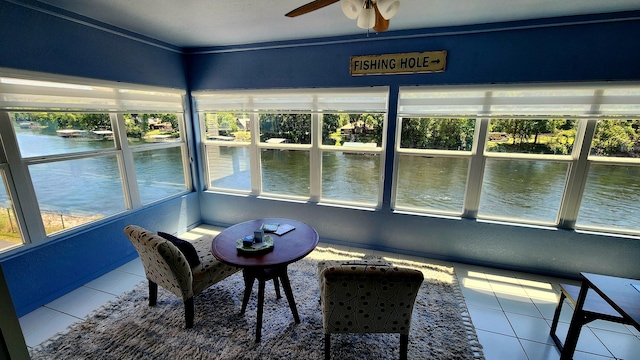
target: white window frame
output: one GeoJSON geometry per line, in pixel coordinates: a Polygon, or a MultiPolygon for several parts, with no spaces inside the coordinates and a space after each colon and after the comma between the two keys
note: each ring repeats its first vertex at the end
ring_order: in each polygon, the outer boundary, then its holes
{"type": "Polygon", "coordinates": [[[640,166],[640,159],[588,156],[596,129],[597,120],[623,114],[628,119],[640,119],[640,83],[626,83],[556,84],[453,86],[434,86],[400,87],[398,111],[392,195],[392,208],[399,213],[416,212],[396,207],[398,160],[401,155],[427,155],[436,157],[449,156],[462,157],[470,159],[463,210],[459,213],[426,211],[417,211],[423,215],[450,216],[513,223],[512,219],[496,217],[478,217],[478,211],[485,163],[487,159],[501,159],[562,162],[568,164],[568,174],[556,221],[552,223],[537,221],[517,220],[516,224],[526,224],[623,234],[640,235],[638,231],[575,226],[590,164],[629,165],[640,166]],[[490,119],[528,117],[553,118],[555,114],[549,115],[549,108],[560,108],[564,112],[554,117],[578,120],[578,128],[571,155],[548,155],[486,152],[490,119]],[[469,152],[413,149],[400,148],[401,120],[408,117],[439,118],[476,118],[473,149],[469,152]],[[566,91],[567,96],[553,96],[554,92],[566,91]],[[537,96],[525,96],[532,93],[549,94],[537,96]],[[613,95],[607,95],[607,90],[615,90],[613,95]],[[495,97],[496,93],[508,95],[495,97]]]}
{"type": "MultiPolygon", "coordinates": [[[[123,154],[121,168],[121,172],[127,175],[124,187],[130,189],[126,192],[128,200],[128,209],[135,209],[161,201],[165,200],[166,198],[162,198],[143,204],[139,194],[137,178],[133,156],[137,152],[141,152],[179,147],[181,149],[184,179],[185,181],[185,191],[176,195],[193,191],[193,183],[190,168],[190,157],[187,142],[185,122],[185,117],[183,113],[176,113],[178,120],[178,128],[180,136],[178,141],[152,143],[148,143],[132,146],[128,144],[123,114],[123,112],[112,114],[112,123],[117,125],[119,136],[115,137],[116,144],[116,148],[121,149],[123,154]]],[[[172,195],[167,198],[176,196],[172,195]]]]}
{"type": "MultiPolygon", "coordinates": [[[[384,113],[376,112],[371,112],[374,114],[379,114],[383,115],[383,125],[381,142],[381,146],[373,149],[368,147],[351,146],[347,148],[343,146],[326,145],[322,145],[322,118],[318,119],[316,134],[318,135],[315,141],[318,145],[319,159],[320,165],[324,152],[333,152],[354,153],[374,155],[379,156],[380,168],[378,176],[378,198],[374,209],[381,209],[383,198],[385,160],[385,153],[387,137],[388,119],[388,113],[385,111],[384,113]]],[[[331,205],[341,205],[352,208],[355,207],[366,210],[371,208],[370,205],[355,201],[343,201],[323,198],[320,196],[316,200],[322,204],[331,205]]],[[[322,188],[322,175],[320,166],[320,172],[314,176],[312,172],[312,179],[316,178],[317,180],[315,185],[319,188],[316,190],[316,194],[321,194],[322,188]]],[[[352,111],[346,113],[356,113],[358,112],[352,111]]],[[[314,184],[312,180],[312,190],[314,184]]]]}
{"type": "Polygon", "coordinates": [[[37,245],[110,219],[122,213],[110,214],[104,218],[51,234],[46,235],[34,189],[28,170],[29,165],[93,158],[104,156],[117,156],[125,201],[125,212],[143,207],[139,195],[133,161],[133,152],[176,147],[181,148],[185,185],[185,191],[152,202],[144,206],[193,191],[189,151],[184,125],[186,99],[184,90],[118,83],[98,80],[0,68],[0,129],[4,151],[0,157],[7,160],[1,165],[7,176],[7,190],[14,203],[15,210],[21,227],[24,245],[1,252],[2,257],[33,245],[37,245]],[[110,115],[115,147],[108,149],[26,157],[21,157],[18,142],[10,120],[9,113],[25,113],[30,112],[101,113],[110,115]],[[174,113],[178,115],[180,136],[179,141],[166,143],[148,144],[132,147],[128,146],[123,113],[174,113]]]}
{"type": "Polygon", "coordinates": [[[388,103],[388,87],[374,87],[369,88],[270,90],[225,91],[201,91],[192,93],[199,117],[205,182],[205,191],[239,194],[273,199],[306,202],[308,201],[326,205],[337,205],[361,208],[363,204],[352,201],[336,201],[322,198],[322,152],[362,152],[380,155],[380,175],[378,198],[375,208],[380,208],[383,194],[384,160],[386,138],[388,103]],[[310,151],[310,196],[293,196],[282,194],[265,193],[262,189],[260,153],[261,149],[274,149],[304,151],[310,151]],[[353,113],[370,113],[383,114],[384,118],[382,143],[380,148],[354,147],[345,148],[340,146],[322,145],[322,116],[328,114],[353,113]],[[250,159],[251,191],[233,189],[211,187],[207,154],[207,148],[214,146],[249,147],[250,159]],[[260,129],[259,118],[262,113],[278,114],[282,113],[311,114],[311,144],[279,144],[260,142],[260,129]],[[251,142],[232,142],[207,139],[204,118],[206,113],[221,113],[219,112],[246,113],[251,121],[251,142]],[[358,101],[349,101],[351,96],[358,101]]]}

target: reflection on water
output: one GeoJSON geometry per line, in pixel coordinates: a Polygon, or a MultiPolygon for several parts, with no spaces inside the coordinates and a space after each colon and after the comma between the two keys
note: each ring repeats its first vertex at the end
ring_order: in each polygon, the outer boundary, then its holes
{"type": "Polygon", "coordinates": [[[478,216],[494,216],[506,218],[541,221],[555,223],[558,213],[567,174],[568,164],[555,162],[540,161],[503,160],[488,159],[486,162],[478,216]]]}
{"type": "Polygon", "coordinates": [[[462,212],[469,162],[466,158],[452,158],[400,155],[398,169],[398,188],[396,194],[396,206],[403,207],[460,213],[462,212]]]}
{"type": "Polygon", "coordinates": [[[261,149],[262,176],[263,177],[262,188],[262,192],[307,197],[310,195],[310,170],[309,151],[268,149],[261,149]]]}
{"type": "Polygon", "coordinates": [[[125,205],[122,185],[116,156],[112,156],[30,165],[29,170],[41,211],[53,211],[87,215],[94,214],[111,214],[125,210],[125,205]]]}
{"type": "Polygon", "coordinates": [[[589,173],[578,218],[577,225],[586,226],[595,226],[622,229],[629,229],[640,230],[640,192],[640,166],[616,166],[599,164],[590,166],[589,173]]]}
{"type": "MultiPolygon", "coordinates": [[[[556,162],[503,160],[487,159],[479,210],[479,216],[497,216],[519,219],[555,222],[565,184],[568,165],[556,162]]],[[[104,156],[95,158],[31,165],[29,169],[41,209],[64,212],[71,211],[92,214],[111,214],[124,210],[124,198],[116,156],[104,156]]],[[[453,212],[458,213],[462,211],[469,161],[462,158],[435,158],[401,155],[399,159],[396,205],[400,207],[453,212]]],[[[591,165],[577,224],[583,226],[600,226],[614,228],[640,230],[637,219],[640,214],[640,166],[591,165]]],[[[380,180],[380,155],[349,154],[341,152],[323,152],[322,191],[324,199],[354,201],[373,205],[378,203],[380,180]]],[[[180,152],[179,148],[134,153],[141,198],[146,203],[185,190],[180,152]]],[[[265,149],[261,151],[262,161],[262,184],[264,192],[309,197],[310,175],[309,151],[265,149]]],[[[212,186],[250,191],[251,187],[249,159],[249,149],[245,147],[208,147],[209,169],[212,186]]],[[[22,156],[26,157],[68,151],[87,151],[114,147],[112,142],[57,137],[16,128],[22,156]]],[[[0,193],[0,205],[7,207],[8,200],[5,194],[0,193]]]]}
{"type": "Polygon", "coordinates": [[[92,151],[98,149],[111,149],[115,148],[113,140],[97,140],[86,137],[70,138],[53,135],[46,135],[30,130],[24,129],[14,126],[16,133],[21,155],[24,158],[49,155],[87,151],[92,151]]]}
{"type": "MultiPolygon", "coordinates": [[[[568,165],[560,162],[487,159],[478,215],[555,223],[558,213],[567,175],[568,165]]],[[[399,159],[396,203],[397,207],[462,213],[469,160],[464,158],[431,157],[401,155],[399,159]]],[[[640,167],[592,165],[578,220],[578,226],[603,226],[623,229],[640,230],[637,219],[640,209],[640,167]]],[[[355,201],[376,204],[378,198],[380,159],[378,155],[360,155],[326,151],[323,155],[322,190],[324,199],[355,201]]],[[[263,192],[309,196],[309,153],[305,151],[266,150],[262,152],[263,192]]],[[[212,186],[237,189],[239,184],[246,184],[246,190],[250,189],[248,148],[238,148],[228,147],[215,158],[209,158],[212,166],[219,159],[218,171],[212,171],[212,186]]]]}
{"type": "MultiPolygon", "coordinates": [[[[322,163],[322,190],[323,198],[340,201],[352,201],[374,206],[378,203],[380,170],[380,154],[361,154],[337,152],[324,152],[322,163]]],[[[310,160],[308,151],[264,149],[261,151],[262,171],[262,192],[309,197],[310,193],[310,160]]],[[[209,146],[207,150],[209,161],[209,174],[212,187],[250,191],[249,152],[248,147],[209,146]]]]}
{"type": "Polygon", "coordinates": [[[339,201],[348,201],[357,202],[373,206],[377,205],[378,201],[380,184],[379,180],[380,176],[380,155],[376,154],[362,154],[338,152],[324,152],[322,158],[322,198],[339,201]]]}
{"type": "MultiPolygon", "coordinates": [[[[95,215],[106,216],[126,210],[126,206],[117,155],[104,156],[29,165],[29,171],[39,205],[41,211],[88,216],[95,215]]],[[[186,190],[180,148],[134,152],[134,164],[138,181],[140,194],[143,203],[154,201],[186,190]]],[[[45,135],[16,127],[16,131],[22,157],[49,154],[55,154],[113,148],[113,141],[106,140],[102,141],[83,138],[65,138],[54,135],[45,135]]],[[[0,193],[0,207],[10,207],[6,194],[0,193]]]]}
{"type": "Polygon", "coordinates": [[[212,187],[228,189],[251,191],[250,164],[249,147],[211,146],[206,148],[207,153],[209,177],[212,187]]]}
{"type": "Polygon", "coordinates": [[[134,158],[134,162],[140,197],[143,204],[149,203],[186,190],[183,165],[182,160],[182,151],[179,146],[170,148],[136,152],[133,154],[134,158]]]}

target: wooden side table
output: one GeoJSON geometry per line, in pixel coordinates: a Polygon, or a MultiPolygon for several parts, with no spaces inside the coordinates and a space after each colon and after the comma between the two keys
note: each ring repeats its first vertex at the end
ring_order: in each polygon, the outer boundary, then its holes
{"type": "Polygon", "coordinates": [[[596,319],[600,319],[632,325],[640,331],[640,292],[633,285],[640,285],[640,280],[631,279],[587,273],[581,273],[583,280],[578,292],[576,287],[568,285],[561,285],[562,293],[551,328],[551,336],[561,352],[561,360],[572,360],[578,340],[582,326],[596,319]],[[560,342],[555,333],[562,303],[565,297],[575,301],[575,308],[564,345],[560,342]]]}
{"type": "Polygon", "coordinates": [[[279,281],[281,283],[289,304],[295,323],[300,322],[293,294],[287,273],[287,265],[303,258],[316,248],[319,238],[318,233],[310,226],[298,221],[280,218],[264,218],[245,222],[229,227],[216,236],[212,242],[211,249],[214,256],[219,260],[230,265],[243,268],[243,275],[245,283],[245,288],[241,313],[244,314],[252,291],[253,284],[257,279],[259,286],[258,291],[256,337],[256,342],[260,342],[264,299],[265,282],[273,279],[278,298],[280,297],[279,288],[279,281]],[[247,235],[252,235],[254,230],[258,230],[264,224],[275,224],[273,223],[293,225],[295,229],[280,236],[273,233],[267,233],[274,238],[274,249],[268,252],[256,254],[245,254],[238,251],[237,246],[237,241],[247,235]]]}

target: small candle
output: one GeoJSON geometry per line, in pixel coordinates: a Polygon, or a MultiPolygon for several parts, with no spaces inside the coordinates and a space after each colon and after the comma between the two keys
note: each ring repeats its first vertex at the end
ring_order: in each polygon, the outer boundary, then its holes
{"type": "Polygon", "coordinates": [[[263,240],[264,235],[264,231],[261,229],[259,230],[255,230],[254,233],[254,238],[256,243],[261,243],[263,240]]]}

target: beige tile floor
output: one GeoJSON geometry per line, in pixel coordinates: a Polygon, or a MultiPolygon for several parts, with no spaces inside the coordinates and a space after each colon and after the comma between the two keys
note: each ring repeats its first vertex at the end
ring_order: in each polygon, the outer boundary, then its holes
{"type": "MultiPolygon", "coordinates": [[[[559,360],[559,353],[549,335],[550,325],[559,296],[559,283],[576,283],[575,281],[531,274],[463,264],[438,261],[417,257],[321,243],[319,247],[332,247],[340,250],[377,255],[390,258],[437,263],[454,267],[481,344],[487,360],[559,360]]],[[[143,266],[138,258],[19,318],[27,346],[33,347],[64,330],[71,324],[83,319],[94,310],[123,293],[131,290],[139,283],[145,280],[143,266]]],[[[583,328],[574,358],[580,360],[624,359],[629,360],[640,359],[640,334],[634,327],[597,320],[583,328]]],[[[219,228],[204,225],[179,236],[187,240],[218,233],[219,228]]],[[[573,308],[565,302],[558,330],[559,337],[564,339],[573,308]]]]}

